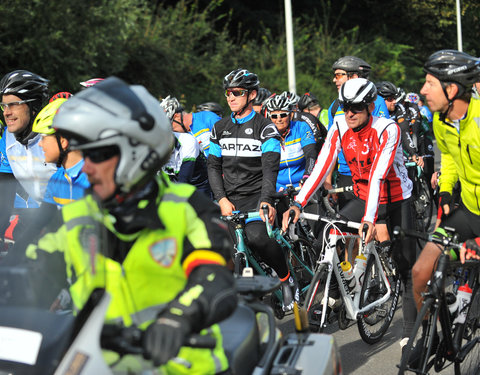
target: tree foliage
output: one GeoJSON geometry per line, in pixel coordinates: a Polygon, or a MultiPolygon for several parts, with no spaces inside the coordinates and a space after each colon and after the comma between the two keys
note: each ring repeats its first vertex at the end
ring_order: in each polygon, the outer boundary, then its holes
{"type": "MultiPolygon", "coordinates": [[[[0,4],[2,19],[0,26],[0,67],[3,74],[15,69],[28,69],[49,78],[51,82],[51,91],[78,91],[80,81],[94,77],[118,76],[129,82],[145,85],[156,97],[175,95],[189,108],[201,102],[212,101],[222,102],[222,78],[230,71],[240,66],[258,73],[263,86],[275,92],[286,90],[288,86],[283,1],[229,0],[163,0],[64,0],[60,2],[33,0],[3,0],[0,4]]],[[[423,80],[422,63],[430,53],[443,48],[456,48],[456,27],[455,0],[393,0],[387,3],[379,0],[346,0],[339,2],[328,0],[297,0],[293,3],[297,92],[313,91],[326,107],[337,94],[332,79],[331,64],[342,55],[357,55],[373,65],[371,80],[389,80],[409,90],[418,91],[423,80]]],[[[463,0],[462,11],[464,50],[477,56],[480,52],[476,37],[480,32],[480,5],[474,0],[463,0]]]]}

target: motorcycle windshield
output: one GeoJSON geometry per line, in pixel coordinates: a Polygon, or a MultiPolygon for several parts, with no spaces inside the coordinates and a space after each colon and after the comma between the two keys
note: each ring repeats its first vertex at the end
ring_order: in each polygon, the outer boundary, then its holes
{"type": "Polygon", "coordinates": [[[53,373],[55,366],[66,351],[81,326],[79,320],[85,320],[85,308],[91,302],[90,295],[95,290],[102,290],[106,287],[108,266],[102,247],[107,241],[100,211],[94,200],[88,205],[79,206],[74,210],[62,210],[62,204],[67,203],[64,208],[78,204],[68,193],[74,191],[74,199],[85,195],[85,188],[76,186],[73,190],[70,180],[65,179],[65,184],[56,181],[53,193],[49,197],[50,203],[33,200],[27,191],[48,192],[50,180],[13,181],[0,180],[0,191],[7,196],[9,192],[16,192],[14,200],[2,199],[0,212],[0,373],[28,374],[53,373]]]}

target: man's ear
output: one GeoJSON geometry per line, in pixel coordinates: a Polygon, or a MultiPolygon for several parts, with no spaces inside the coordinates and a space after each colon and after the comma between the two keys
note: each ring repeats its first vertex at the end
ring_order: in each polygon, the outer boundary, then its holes
{"type": "Polygon", "coordinates": [[[369,104],[368,109],[368,110],[370,114],[373,113],[373,112],[375,108],[375,102],[373,102],[369,104]]]}
{"type": "Polygon", "coordinates": [[[65,150],[69,146],[69,142],[66,138],[61,136],[60,138],[60,142],[63,149],[65,150]]]}
{"type": "Polygon", "coordinates": [[[257,96],[257,90],[252,90],[249,95],[249,101],[250,101],[254,100],[257,96]]]}
{"type": "Polygon", "coordinates": [[[457,84],[453,83],[451,84],[450,84],[446,87],[446,91],[450,100],[454,98],[458,94],[459,90],[457,84]]]}

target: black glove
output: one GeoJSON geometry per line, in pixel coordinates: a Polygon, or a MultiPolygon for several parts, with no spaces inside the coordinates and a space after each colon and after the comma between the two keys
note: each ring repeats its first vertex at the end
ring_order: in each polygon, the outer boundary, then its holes
{"type": "Polygon", "coordinates": [[[143,345],[145,352],[145,357],[148,359],[152,359],[154,366],[159,366],[164,364],[177,355],[181,347],[184,343],[186,337],[190,334],[191,330],[190,324],[186,318],[167,312],[167,313],[160,315],[157,320],[148,327],[145,333],[143,345]]]}
{"type": "Polygon", "coordinates": [[[452,197],[450,193],[448,192],[441,192],[439,195],[439,205],[442,211],[442,217],[445,213],[444,212],[443,206],[446,205],[448,205],[450,209],[450,214],[452,209],[451,205],[452,201],[452,197]]]}

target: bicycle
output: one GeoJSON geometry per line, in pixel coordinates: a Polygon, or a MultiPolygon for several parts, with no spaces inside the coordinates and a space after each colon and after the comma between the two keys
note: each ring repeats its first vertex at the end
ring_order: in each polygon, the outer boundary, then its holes
{"type": "Polygon", "coordinates": [[[405,163],[406,169],[415,168],[414,172],[409,173],[409,177],[413,177],[412,181],[413,185],[413,189],[412,193],[413,199],[413,206],[416,214],[415,225],[416,230],[420,232],[428,232],[432,223],[433,213],[433,198],[431,195],[429,187],[429,181],[426,181],[423,169],[414,162],[410,161],[405,163]]]}
{"type": "MultiPolygon", "coordinates": [[[[222,216],[222,219],[234,225],[235,239],[234,249],[235,251],[233,258],[234,264],[234,272],[238,277],[252,269],[256,274],[266,276],[277,277],[275,271],[261,260],[250,248],[247,244],[245,239],[244,230],[247,220],[258,219],[260,215],[259,211],[253,212],[243,212],[235,211],[229,216],[222,216]]],[[[309,259],[315,256],[315,251],[309,243],[302,240],[296,242],[301,245],[301,250],[295,246],[294,241],[285,237],[278,228],[273,228],[267,219],[266,226],[268,235],[279,243],[284,251],[284,255],[286,259],[288,268],[295,282],[299,287],[299,299],[302,299],[309,287],[310,281],[303,281],[306,274],[310,279],[314,276],[313,267],[308,265],[304,258],[309,259]],[[295,262],[295,267],[291,264],[295,262]]],[[[280,288],[270,295],[270,303],[277,318],[282,319],[286,313],[283,310],[283,296],[280,288]]],[[[268,208],[264,205],[263,209],[266,217],[267,217],[268,208]]]]}
{"type": "Polygon", "coordinates": [[[356,273],[356,286],[351,290],[343,273],[337,251],[337,245],[339,241],[345,242],[350,238],[356,240],[360,237],[356,234],[345,233],[340,230],[340,225],[356,230],[360,227],[360,223],[343,220],[338,214],[335,218],[323,217],[302,212],[303,217],[312,220],[320,220],[326,223],[323,233],[322,252],[317,262],[314,275],[309,289],[305,298],[305,307],[308,313],[310,323],[322,332],[326,326],[327,312],[332,301],[329,297],[330,284],[333,276],[337,282],[343,304],[340,309],[338,321],[340,330],[347,328],[349,320],[356,321],[360,335],[366,343],[373,344],[379,341],[387,330],[393,318],[399,299],[401,281],[394,263],[388,254],[379,254],[380,247],[373,241],[365,245],[364,238],[358,254],[363,254],[367,259],[365,271],[361,274],[356,273]]]}
{"type": "MultiPolygon", "coordinates": [[[[409,371],[419,374],[427,374],[433,366],[437,373],[454,363],[455,375],[472,374],[480,374],[480,320],[479,261],[465,261],[465,265],[450,259],[450,249],[461,248],[455,236],[449,237],[435,237],[431,234],[404,230],[397,227],[394,231],[395,236],[413,236],[425,241],[437,243],[444,246],[437,262],[437,266],[423,296],[424,300],[408,342],[404,350],[399,368],[399,375],[409,371]],[[451,313],[449,308],[457,301],[456,292],[462,283],[467,283],[473,289],[470,302],[459,306],[457,315],[451,313]],[[422,327],[425,315],[427,316],[424,339],[418,339],[420,327],[422,327]],[[413,350],[417,345],[421,345],[421,354],[418,358],[412,358],[413,350]],[[456,318],[462,315],[465,319],[463,323],[456,318]],[[437,333],[437,325],[441,326],[441,332],[437,333]],[[439,344],[434,345],[437,339],[439,344]],[[417,362],[412,365],[413,359],[417,362]]],[[[415,352],[420,353],[418,347],[415,352]]]]}

